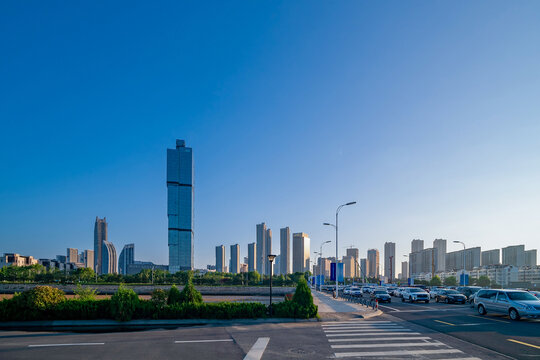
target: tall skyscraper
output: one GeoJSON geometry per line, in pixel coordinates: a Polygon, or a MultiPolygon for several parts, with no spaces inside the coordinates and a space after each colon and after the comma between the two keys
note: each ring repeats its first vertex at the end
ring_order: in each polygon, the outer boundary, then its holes
{"type": "Polygon", "coordinates": [[[88,268],[94,269],[95,259],[95,252],[92,250],[84,250],[83,257],[83,262],[85,267],[88,268]]]}
{"type": "Polygon", "coordinates": [[[260,275],[265,275],[265,266],[267,257],[266,248],[266,238],[267,232],[266,225],[264,222],[256,225],[256,251],[257,255],[256,268],[260,275]]]}
{"type": "Polygon", "coordinates": [[[419,239],[413,239],[411,243],[411,252],[413,253],[422,251],[424,248],[424,241],[419,239]]]}
{"type": "Polygon", "coordinates": [[[132,243],[133,244],[128,244],[124,246],[120,254],[118,262],[118,267],[119,273],[124,275],[128,274],[128,265],[132,264],[135,262],[134,257],[134,244],[132,243]]]}
{"type": "Polygon", "coordinates": [[[102,274],[102,254],[103,242],[107,240],[107,226],[106,218],[100,219],[96,216],[94,231],[94,269],[97,274],[102,274]]]}
{"type": "Polygon", "coordinates": [[[77,263],[79,262],[78,249],[71,248],[67,248],[67,252],[66,261],[68,263],[77,263]]]}
{"type": "Polygon", "coordinates": [[[465,270],[471,270],[476,267],[479,267],[481,262],[481,250],[479,246],[474,248],[468,248],[464,251],[462,250],[446,253],[446,271],[459,270],[463,270],[463,260],[465,260],[465,270]]]}
{"type": "Polygon", "coordinates": [[[223,245],[219,245],[221,246],[216,246],[216,272],[226,272],[224,266],[225,268],[225,246],[223,245]]]}
{"type": "Polygon", "coordinates": [[[265,247],[265,255],[264,259],[265,269],[265,274],[270,276],[271,272],[271,266],[272,266],[269,260],[268,259],[268,255],[273,253],[272,252],[272,233],[271,229],[268,228],[266,232],[265,247]]]}
{"type": "Polygon", "coordinates": [[[405,261],[401,263],[401,278],[404,279],[408,279],[408,263],[409,262],[405,261]]]}
{"type": "Polygon", "coordinates": [[[102,258],[101,263],[102,265],[101,274],[117,274],[117,254],[114,245],[110,242],[104,240],[102,244],[102,258]]]}
{"type": "Polygon", "coordinates": [[[300,272],[304,272],[310,270],[310,240],[307,234],[303,233],[293,233],[293,273],[300,272]]]}
{"type": "Polygon", "coordinates": [[[384,246],[384,276],[386,276],[389,282],[393,282],[396,277],[396,272],[397,274],[396,268],[395,243],[391,242],[386,242],[384,246]]]}
{"type": "Polygon", "coordinates": [[[229,268],[230,273],[231,273],[235,274],[240,272],[240,248],[239,244],[235,244],[230,246],[230,270],[229,268]]]}
{"type": "Polygon", "coordinates": [[[524,245],[516,245],[514,246],[509,246],[502,249],[502,265],[524,266],[525,264],[525,254],[524,245]]]}
{"type": "Polygon", "coordinates": [[[193,241],[193,202],[194,188],[193,183],[194,175],[194,171],[192,149],[185,146],[185,140],[176,140],[176,149],[167,149],[167,163],[168,215],[168,235],[169,257],[169,271],[172,273],[182,270],[193,270],[194,264],[193,241]]]}
{"type": "Polygon", "coordinates": [[[368,267],[368,277],[373,278],[379,278],[380,273],[379,252],[377,249],[371,249],[367,251],[368,267]]]}
{"type": "Polygon", "coordinates": [[[288,226],[284,228],[280,229],[280,273],[284,275],[291,273],[290,258],[290,230],[288,226]]]}
{"type": "Polygon", "coordinates": [[[537,264],[537,250],[535,249],[531,250],[528,250],[524,252],[525,256],[525,266],[536,266],[537,264]]]}
{"type": "Polygon", "coordinates": [[[257,254],[256,247],[257,247],[256,243],[252,243],[248,244],[248,263],[247,261],[248,266],[248,270],[249,272],[254,271],[256,271],[257,267],[257,254]]]}
{"type": "Polygon", "coordinates": [[[482,251],[481,254],[481,265],[484,266],[492,265],[496,265],[500,264],[500,249],[495,249],[493,250],[482,251]]]}
{"type": "Polygon", "coordinates": [[[359,260],[360,266],[360,276],[362,279],[366,279],[368,275],[368,271],[369,263],[367,258],[363,258],[359,260]]]}
{"type": "Polygon", "coordinates": [[[354,259],[355,260],[354,271],[353,277],[358,277],[360,276],[359,271],[360,273],[359,266],[360,268],[359,257],[359,249],[355,248],[347,248],[346,253],[347,256],[352,256],[354,259]]]}
{"type": "Polygon", "coordinates": [[[437,267],[435,270],[436,272],[445,271],[445,264],[447,249],[447,240],[443,239],[435,239],[433,243],[433,248],[437,249],[436,250],[437,263],[437,267]]]}

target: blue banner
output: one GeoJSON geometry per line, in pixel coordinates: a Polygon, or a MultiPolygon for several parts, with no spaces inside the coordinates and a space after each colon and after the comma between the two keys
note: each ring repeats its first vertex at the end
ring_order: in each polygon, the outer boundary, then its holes
{"type": "Polygon", "coordinates": [[[336,281],[336,263],[331,263],[330,274],[330,280],[332,281],[336,281]]]}
{"type": "Polygon", "coordinates": [[[339,263],[338,266],[338,282],[344,282],[344,265],[343,263],[339,263]]]}

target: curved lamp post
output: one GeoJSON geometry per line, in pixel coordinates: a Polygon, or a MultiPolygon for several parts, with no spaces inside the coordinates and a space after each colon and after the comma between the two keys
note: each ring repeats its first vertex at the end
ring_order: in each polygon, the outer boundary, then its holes
{"type": "Polygon", "coordinates": [[[270,255],[272,254],[268,255],[268,259],[270,263],[270,301],[269,308],[270,316],[272,316],[272,286],[273,268],[273,262],[276,256],[277,255],[270,255]]]}

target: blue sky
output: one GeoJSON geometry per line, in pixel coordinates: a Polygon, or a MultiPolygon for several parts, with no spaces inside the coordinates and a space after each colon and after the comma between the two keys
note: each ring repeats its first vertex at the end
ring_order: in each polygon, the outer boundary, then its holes
{"type": "MultiPolygon", "coordinates": [[[[517,244],[540,248],[540,2],[451,1],[231,2],[8,2],[0,3],[0,211],[0,252],[13,252],[51,258],[68,248],[93,249],[93,219],[106,216],[109,222],[109,237],[119,252],[125,243],[136,243],[136,259],[164,263],[168,262],[165,171],[166,147],[173,148],[177,137],[193,147],[195,162],[195,259],[197,268],[214,263],[214,246],[241,244],[241,256],[247,256],[247,243],[255,241],[255,224],[265,221],[274,233],[274,252],[279,252],[279,227],[290,226],[292,232],[307,232],[312,241],[312,251],[335,234],[321,223],[332,220],[338,204],[355,200],[358,204],[343,210],[340,217],[340,251],[353,244],[365,256],[368,247],[382,249],[385,241],[397,242],[398,257],[409,251],[412,238],[460,240],[484,250],[517,244]]],[[[449,244],[449,250],[459,250],[458,244],[449,244]]]]}

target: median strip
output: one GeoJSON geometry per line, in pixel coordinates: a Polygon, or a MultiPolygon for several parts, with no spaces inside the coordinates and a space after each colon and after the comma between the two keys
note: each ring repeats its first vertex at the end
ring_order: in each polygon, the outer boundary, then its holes
{"type": "Polygon", "coordinates": [[[531,344],[516,340],[512,339],[508,339],[506,340],[512,342],[527,346],[538,349],[540,349],[540,346],[535,345],[531,344]]]}
{"type": "Polygon", "coordinates": [[[452,326],[456,326],[456,325],[451,323],[439,320],[435,320],[433,321],[448,325],[452,326]]]}

